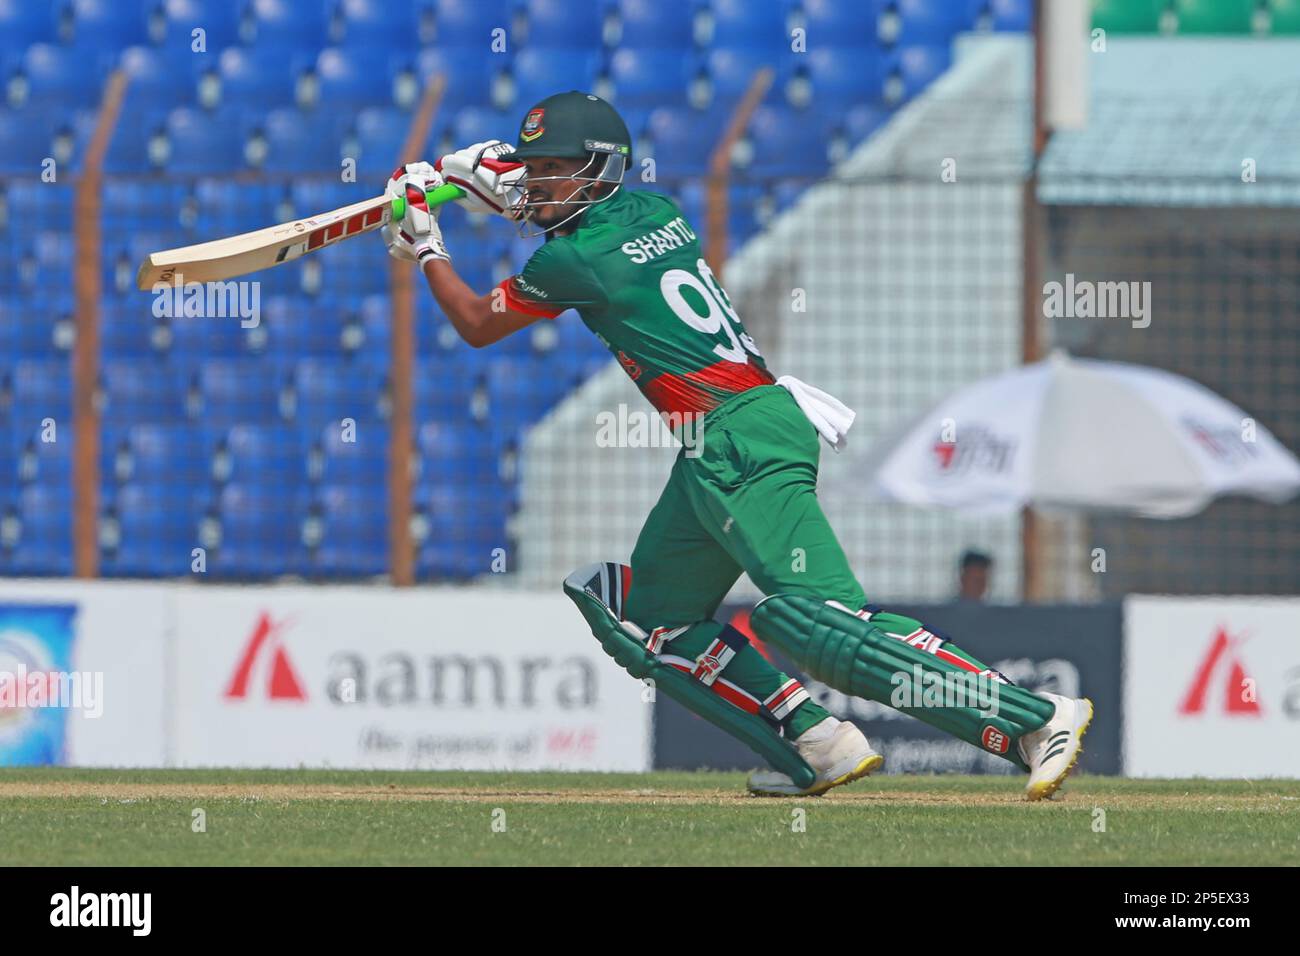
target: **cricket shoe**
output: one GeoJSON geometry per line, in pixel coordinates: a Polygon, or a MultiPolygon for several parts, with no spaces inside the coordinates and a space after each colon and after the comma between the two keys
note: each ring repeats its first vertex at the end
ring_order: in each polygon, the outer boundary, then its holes
{"type": "Polygon", "coordinates": [[[1053,717],[1039,729],[1022,736],[1017,744],[1020,754],[1030,768],[1030,777],[1026,787],[1026,800],[1033,801],[1046,799],[1056,792],[1075,765],[1082,750],[1082,739],[1093,716],[1093,703],[1087,698],[1073,699],[1049,693],[1040,694],[1057,705],[1053,717]]]}
{"type": "Polygon", "coordinates": [[[799,788],[788,775],[774,771],[756,771],[750,775],[747,786],[750,793],[763,796],[814,796],[867,775],[881,767],[885,759],[874,750],[860,730],[850,722],[828,717],[795,740],[794,746],[816,774],[813,784],[807,788],[799,788]]]}

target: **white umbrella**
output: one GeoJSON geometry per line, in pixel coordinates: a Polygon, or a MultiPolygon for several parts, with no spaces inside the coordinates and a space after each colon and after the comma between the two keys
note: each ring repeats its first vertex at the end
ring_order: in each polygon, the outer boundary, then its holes
{"type": "Polygon", "coordinates": [[[1012,511],[1028,504],[1045,509],[1119,511],[1166,518],[1194,515],[1219,495],[1241,494],[1281,504],[1300,490],[1300,461],[1241,409],[1201,385],[1172,373],[1139,365],[1079,359],[1056,353],[1050,358],[959,389],[889,439],[877,443],[857,465],[835,470],[826,487],[832,491],[851,484],[861,489],[864,474],[875,495],[909,503],[983,512],[1012,511]]]}

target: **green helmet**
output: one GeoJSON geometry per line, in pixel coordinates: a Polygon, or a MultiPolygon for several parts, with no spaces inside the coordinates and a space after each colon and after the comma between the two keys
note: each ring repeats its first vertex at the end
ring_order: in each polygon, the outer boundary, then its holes
{"type": "Polygon", "coordinates": [[[623,177],[631,162],[631,139],[625,123],[610,104],[596,96],[578,91],[570,91],[547,97],[527,112],[521,124],[517,145],[513,152],[499,157],[501,162],[519,162],[538,157],[585,159],[585,163],[575,174],[564,176],[528,176],[522,183],[523,195],[516,214],[521,236],[532,237],[560,228],[582,214],[586,208],[609,199],[621,188],[623,177]],[[546,180],[582,182],[582,186],[563,198],[533,201],[528,198],[528,188],[546,180]],[[559,222],[543,227],[533,222],[533,216],[542,206],[573,206],[575,210],[559,222]],[[602,184],[612,187],[593,199],[590,188],[602,184]]]}
{"type": "MultiPolygon", "coordinates": [[[[592,154],[613,158],[621,158],[621,163],[606,162],[601,172],[618,172],[615,182],[621,181],[622,175],[631,162],[631,137],[626,125],[615,109],[607,102],[594,95],[574,90],[552,95],[538,103],[528,111],[521,124],[514,153],[500,157],[504,161],[519,161],[542,156],[585,158],[592,154]]],[[[597,177],[610,182],[610,177],[602,175],[597,177]]]]}

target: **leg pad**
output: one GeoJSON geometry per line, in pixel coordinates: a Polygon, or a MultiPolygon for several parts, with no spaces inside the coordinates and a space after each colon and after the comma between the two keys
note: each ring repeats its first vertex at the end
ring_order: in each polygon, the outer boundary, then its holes
{"type": "Polygon", "coordinates": [[[1054,711],[1054,704],[1016,685],[995,683],[996,715],[987,715],[988,706],[972,700],[969,706],[896,706],[895,694],[907,684],[905,699],[920,703],[945,675],[969,680],[971,672],[894,637],[845,608],[807,596],[783,594],[765,598],[750,615],[751,626],[761,638],[781,648],[812,676],[843,692],[890,705],[956,737],[1006,759],[1027,770],[1015,744],[1019,737],[1044,725],[1054,711]],[[921,675],[922,685],[917,687],[916,675],[921,675]]]}
{"type": "Polygon", "coordinates": [[[651,681],[671,698],[740,740],[769,762],[777,770],[787,775],[801,788],[811,787],[816,774],[794,747],[764,717],[748,713],[725,700],[699,680],[663,662],[647,649],[640,629],[619,620],[610,605],[621,606],[621,589],[610,584],[618,577],[621,566],[606,563],[587,567],[569,576],[564,583],[565,592],[574,602],[603,648],[620,666],[637,679],[651,681]]]}

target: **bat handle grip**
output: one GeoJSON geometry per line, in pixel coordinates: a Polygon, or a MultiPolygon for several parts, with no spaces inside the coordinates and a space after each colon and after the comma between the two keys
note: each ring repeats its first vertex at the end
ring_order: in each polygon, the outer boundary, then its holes
{"type": "MultiPolygon", "coordinates": [[[[464,189],[452,184],[444,184],[426,193],[426,202],[430,209],[458,199],[465,195],[464,189]]],[[[391,199],[391,217],[393,221],[401,220],[405,214],[405,197],[398,196],[391,199]]]]}

